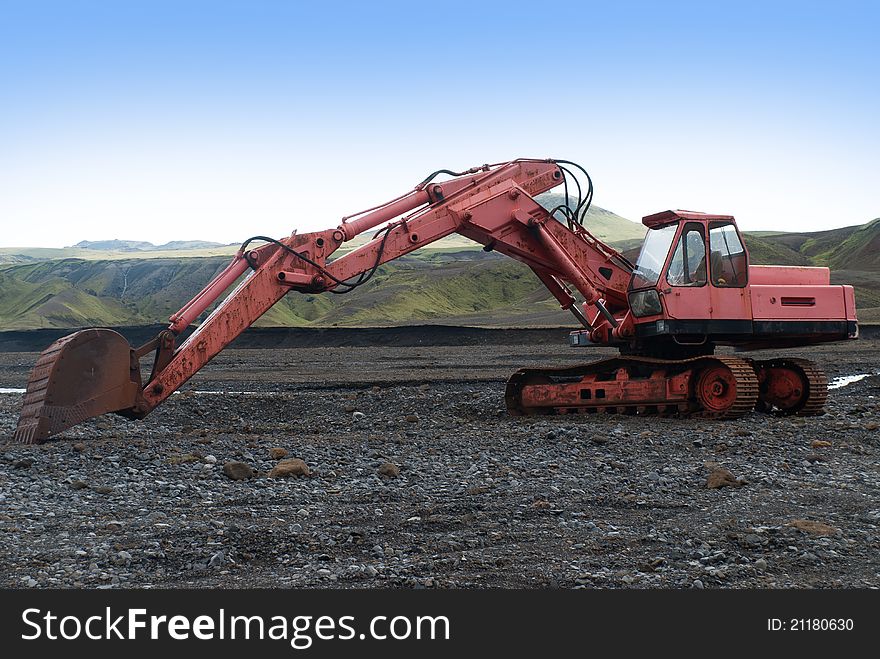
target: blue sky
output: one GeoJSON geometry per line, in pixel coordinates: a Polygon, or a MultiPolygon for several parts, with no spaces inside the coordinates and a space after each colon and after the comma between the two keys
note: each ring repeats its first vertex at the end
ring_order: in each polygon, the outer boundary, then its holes
{"type": "Polygon", "coordinates": [[[595,203],[633,219],[668,207],[732,213],[746,229],[811,230],[862,223],[880,215],[878,97],[880,93],[880,3],[836,3],[534,2],[354,3],[320,2],[65,2],[0,0],[0,245],[67,245],[83,239],[125,238],[154,241],[201,238],[230,242],[258,233],[276,235],[336,226],[339,217],[402,193],[435,168],[459,168],[521,156],[566,158],[584,164],[596,182],[595,203]]]}

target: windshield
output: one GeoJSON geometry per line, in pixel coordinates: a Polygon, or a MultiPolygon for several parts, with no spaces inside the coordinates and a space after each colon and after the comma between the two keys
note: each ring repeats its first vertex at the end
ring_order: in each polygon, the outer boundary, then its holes
{"type": "Polygon", "coordinates": [[[636,289],[656,285],[664,264],[670,247],[678,227],[676,223],[661,228],[649,230],[639,255],[630,285],[630,289],[636,289]]]}

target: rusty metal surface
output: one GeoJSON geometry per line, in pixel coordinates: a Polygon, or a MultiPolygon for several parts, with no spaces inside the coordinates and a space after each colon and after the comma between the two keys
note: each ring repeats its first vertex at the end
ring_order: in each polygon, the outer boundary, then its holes
{"type": "Polygon", "coordinates": [[[119,333],[106,329],[88,329],[71,334],[56,341],[41,353],[29,379],[22,409],[14,436],[15,441],[28,444],[41,443],[50,437],[89,418],[109,412],[124,410],[133,407],[141,386],[134,373],[130,346],[119,333]]]}
{"type": "Polygon", "coordinates": [[[772,412],[783,415],[813,416],[823,414],[828,391],[827,378],[823,370],[811,361],[798,358],[781,358],[771,360],[755,361],[755,365],[760,385],[759,401],[756,407],[759,411],[772,412]]]}
{"type": "Polygon", "coordinates": [[[601,413],[696,416],[712,418],[735,418],[748,413],[755,407],[758,397],[758,381],[750,360],[726,356],[705,356],[676,360],[628,356],[620,356],[574,367],[538,369],[520,369],[508,380],[505,397],[508,410],[512,415],[534,414],[601,413]],[[705,373],[722,372],[728,377],[729,395],[722,391],[723,404],[708,405],[695,384],[705,373]]]}
{"type": "Polygon", "coordinates": [[[642,223],[649,228],[653,228],[685,220],[716,221],[733,221],[734,217],[730,215],[708,214],[696,211],[678,210],[668,210],[642,217],[642,223]]]}

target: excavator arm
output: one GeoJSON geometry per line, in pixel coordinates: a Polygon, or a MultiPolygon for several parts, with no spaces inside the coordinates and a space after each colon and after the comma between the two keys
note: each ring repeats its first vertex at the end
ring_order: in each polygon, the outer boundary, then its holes
{"type": "Polygon", "coordinates": [[[579,224],[558,222],[534,197],[565,182],[565,169],[557,161],[522,159],[491,166],[487,165],[456,174],[450,180],[433,183],[434,174],[404,196],[346,219],[335,229],[293,235],[281,241],[258,236],[246,242],[225,269],[170,319],[169,328],[143,347],[132,349],[118,333],[105,329],[85,329],[57,341],[42,354],[31,376],[15,438],[24,443],[37,443],[91,417],[110,412],[141,419],[175,391],[291,290],[303,293],[348,293],[368,281],[379,266],[455,233],[528,265],[564,308],[570,309],[595,340],[603,342],[625,341],[633,330],[625,293],[633,267],[623,256],[591,235],[579,224]],[[242,275],[246,275],[181,345],[176,347],[176,337],[223,295],[242,275]],[[332,259],[344,243],[381,225],[371,241],[332,259]],[[143,387],[139,360],[151,352],[155,354],[151,373],[143,387]],[[268,243],[252,250],[247,247],[256,239],[268,243]],[[580,304],[570,286],[584,299],[580,304]]]}

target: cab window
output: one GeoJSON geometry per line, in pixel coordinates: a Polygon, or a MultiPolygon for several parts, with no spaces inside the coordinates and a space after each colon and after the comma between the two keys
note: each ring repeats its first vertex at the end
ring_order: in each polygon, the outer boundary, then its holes
{"type": "Polygon", "coordinates": [[[629,288],[633,290],[656,285],[678,228],[676,224],[672,224],[656,229],[650,229],[647,233],[633,272],[633,276],[629,288]]]}
{"type": "Polygon", "coordinates": [[[711,223],[709,230],[710,264],[710,278],[713,285],[717,287],[743,287],[747,284],[748,274],[748,266],[746,254],[735,227],[729,223],[711,223]]]}
{"type": "Polygon", "coordinates": [[[707,278],[705,239],[702,224],[691,223],[686,225],[676,246],[669,264],[666,277],[667,283],[672,286],[702,286],[706,284],[707,278]]]}

